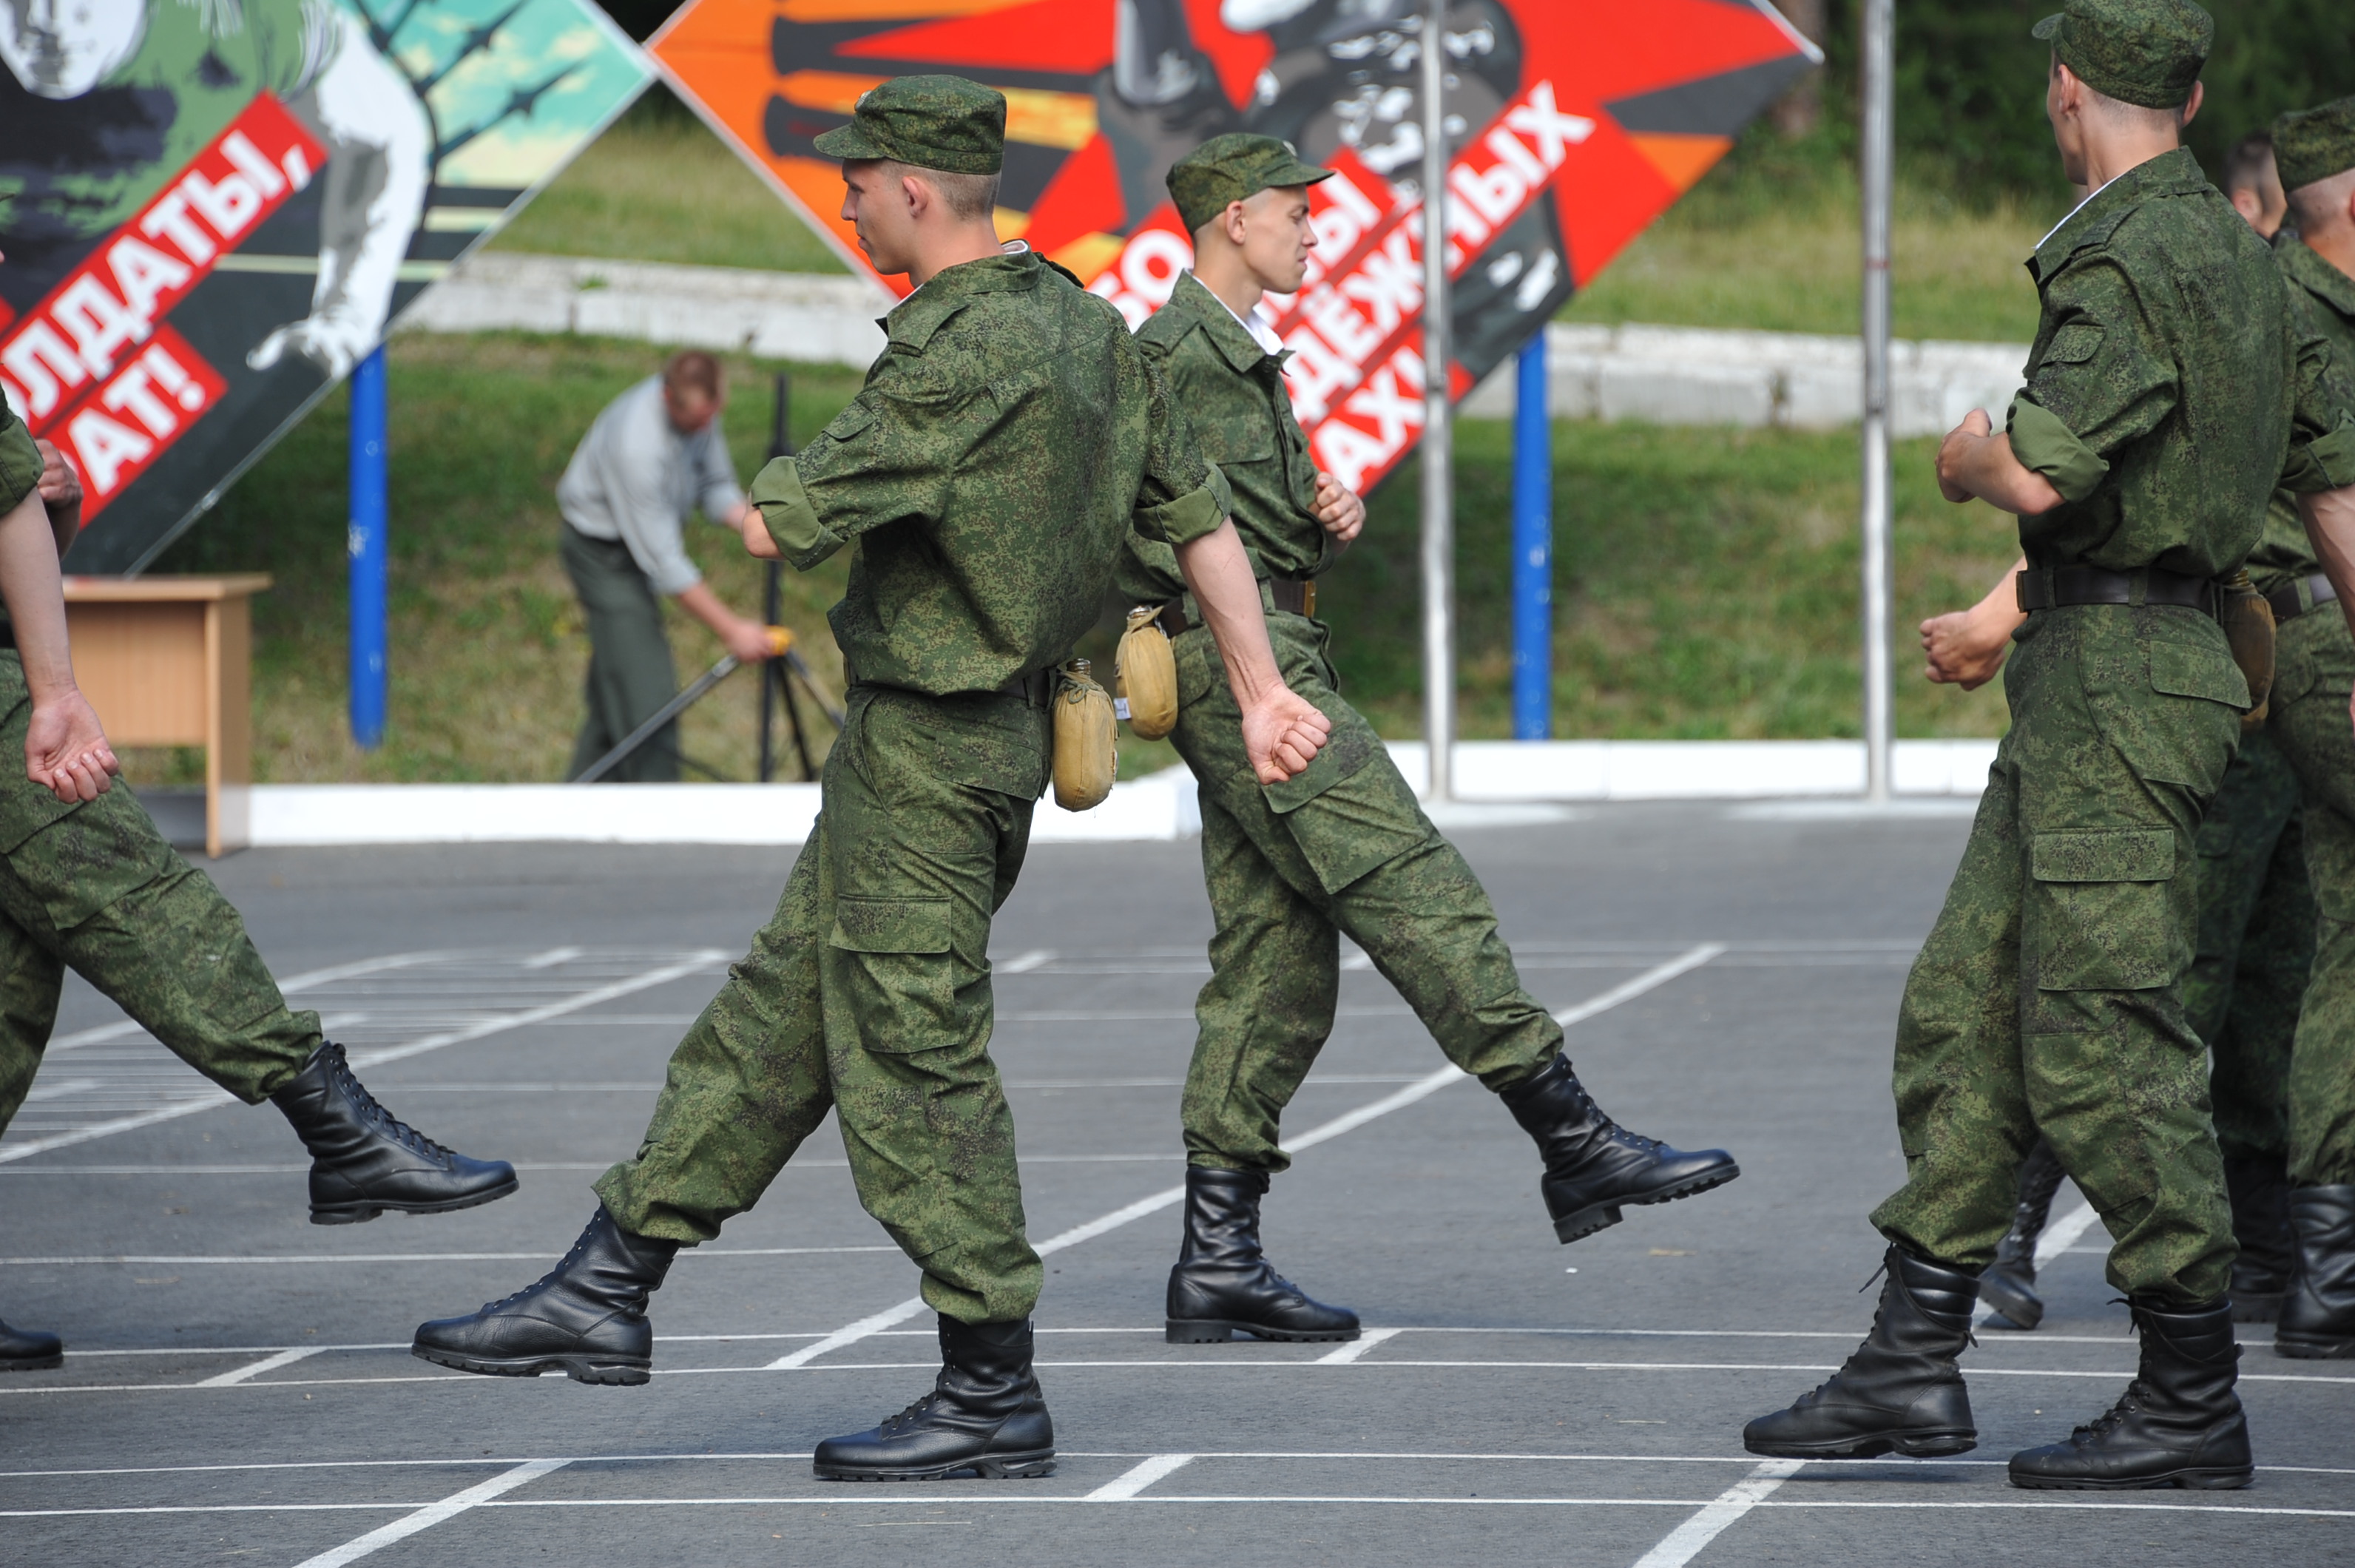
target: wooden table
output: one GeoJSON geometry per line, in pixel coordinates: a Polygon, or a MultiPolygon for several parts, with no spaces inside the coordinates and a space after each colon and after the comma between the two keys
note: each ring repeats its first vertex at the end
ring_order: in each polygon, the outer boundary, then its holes
{"type": "Polygon", "coordinates": [[[75,676],[115,746],[203,746],[206,752],[206,850],[214,859],[250,842],[250,596],[272,586],[267,574],[221,576],[66,577],[64,591],[75,676]]]}

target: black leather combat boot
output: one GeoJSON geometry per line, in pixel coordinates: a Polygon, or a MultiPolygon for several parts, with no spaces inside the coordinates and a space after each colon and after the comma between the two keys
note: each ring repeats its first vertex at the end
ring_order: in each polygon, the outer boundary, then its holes
{"type": "Polygon", "coordinates": [[[1987,1323],[1992,1327],[2032,1330],[2040,1324],[2045,1307],[2035,1289],[2035,1249],[2048,1221],[2051,1203],[2064,1172],[2050,1143],[2040,1137],[2022,1163],[2018,1179],[2016,1209],[2011,1227],[2000,1244],[1995,1261],[1979,1275],[1978,1298],[1994,1310],[1987,1323]]]}
{"type": "Polygon", "coordinates": [[[641,1385],[650,1381],[652,1330],[645,1312],[648,1297],[662,1283],[680,1243],[624,1232],[602,1203],[586,1229],[555,1268],[533,1285],[465,1317],[426,1322],[415,1332],[413,1355],[457,1370],[491,1375],[530,1376],[559,1369],[576,1381],[611,1385],[641,1385]]]}
{"type": "Polygon", "coordinates": [[[1350,1341],[1359,1338],[1359,1320],[1353,1311],[1319,1303],[1274,1272],[1263,1254],[1259,1237],[1260,1200],[1270,1186],[1265,1173],[1188,1167],[1181,1257],[1170,1273],[1167,1294],[1166,1341],[1177,1344],[1228,1342],[1235,1332],[1282,1341],[1350,1341]]]}
{"type": "Polygon", "coordinates": [[[482,1205],[513,1193],[518,1186],[516,1172],[507,1162],[477,1160],[448,1149],[393,1117],[353,1075],[341,1044],[323,1042],[298,1075],[270,1095],[314,1157],[309,1179],[311,1218],[315,1225],[370,1221],[386,1209],[412,1213],[438,1213],[482,1205]]]}
{"type": "Polygon", "coordinates": [[[2286,1156],[2227,1157],[2223,1163],[2239,1254],[2232,1269],[2229,1294],[2235,1322],[2264,1323],[2275,1321],[2290,1282],[2296,1249],[2289,1221],[2289,1188],[2286,1156]]]}
{"type": "Polygon", "coordinates": [[[2226,1490],[2247,1486],[2254,1476],[2247,1428],[2234,1388],[2239,1356],[2229,1300],[2221,1299],[2188,1311],[2170,1311],[2145,1300],[2129,1303],[2141,1336],[2140,1371],[2114,1407],[2063,1442],[2015,1454],[2009,1464],[2011,1484],[2027,1488],[2115,1490],[2173,1487],[2226,1490]]]}
{"type": "Polygon", "coordinates": [[[1751,1422],[1744,1429],[1745,1447],[1753,1454],[1798,1458],[1867,1458],[1893,1451],[1918,1458],[1958,1455],[1976,1447],[1976,1434],[1966,1386],[1955,1360],[1970,1337],[1977,1282],[1974,1275],[1913,1257],[1892,1244],[1885,1258],[1886,1279],[1870,1334],[1833,1376],[1790,1407],[1751,1422]]]}
{"type": "Polygon", "coordinates": [[[1502,1091],[1499,1095],[1518,1124],[1536,1140],[1545,1165],[1540,1189],[1560,1241],[1566,1243],[1620,1221],[1622,1205],[1659,1203],[1708,1190],[1738,1178],[1741,1168],[1723,1150],[1681,1151],[1619,1126],[1602,1112],[1575,1075],[1566,1056],[1559,1054],[1530,1079],[1502,1091]]]}
{"type": "Polygon", "coordinates": [[[968,1326],[943,1317],[938,1327],[943,1365],[933,1392],[868,1432],[822,1441],[813,1456],[817,1478],[861,1481],[937,1479],[968,1470],[984,1478],[1039,1477],[1053,1472],[1053,1427],[1032,1370],[1033,1331],[1028,1320],[968,1326]]]}
{"type": "Polygon", "coordinates": [[[2294,1359],[2355,1359],[2355,1184],[2298,1189],[2290,1193],[2289,1207],[2296,1244],[2294,1273],[2275,1325],[2275,1353],[2294,1359]]]}
{"type": "Polygon", "coordinates": [[[61,1341],[58,1336],[43,1331],[15,1328],[0,1321],[0,1371],[44,1370],[61,1366],[63,1353],[61,1341]]]}

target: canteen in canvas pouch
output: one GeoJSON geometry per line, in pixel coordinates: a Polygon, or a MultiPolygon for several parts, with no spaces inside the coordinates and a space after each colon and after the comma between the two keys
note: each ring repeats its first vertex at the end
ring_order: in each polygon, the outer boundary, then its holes
{"type": "Polygon", "coordinates": [[[2261,727],[2268,715],[2270,688],[2275,676],[2275,620],[2270,603],[2252,586],[2246,571],[2220,584],[2219,618],[2232,656],[2248,684],[2253,707],[2241,719],[2243,732],[2261,727]]]}
{"type": "Polygon", "coordinates": [[[1116,721],[1111,696],[1091,677],[1089,660],[1074,658],[1061,667],[1053,698],[1053,793],[1057,804],[1068,810],[1085,811],[1102,803],[1111,793],[1117,772],[1116,721]]]}
{"type": "Polygon", "coordinates": [[[1116,651],[1115,676],[1118,691],[1133,732],[1142,740],[1158,740],[1173,731],[1178,717],[1177,675],[1169,639],[1156,621],[1158,606],[1141,606],[1131,610],[1116,651]]]}

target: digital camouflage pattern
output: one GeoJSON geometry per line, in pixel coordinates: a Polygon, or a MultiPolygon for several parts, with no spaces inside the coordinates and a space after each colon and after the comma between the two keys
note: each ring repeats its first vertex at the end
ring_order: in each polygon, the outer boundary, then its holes
{"type": "Polygon", "coordinates": [[[624,1230],[693,1244],[713,1238],[729,1217],[750,1209],[829,1109],[836,1111],[861,1202],[922,1271],[922,1296],[940,1313],[967,1323],[1022,1319],[1039,1296],[1042,1267],[1026,1239],[1013,1125],[990,1053],[992,997],[986,953],[991,917],[1014,887],[1050,762],[1048,711],[1002,693],[939,698],[867,686],[851,691],[846,727],[823,766],[824,807],[772,919],[676,1051],[640,1152],[600,1179],[595,1189],[624,1230]]]}
{"type": "Polygon", "coordinates": [[[2222,1151],[2227,1158],[2283,1157],[2288,1146],[2286,1100],[2293,1040],[2314,955],[2317,910],[2306,860],[2298,779],[2268,728],[2248,732],[2198,831],[2199,925],[2193,963],[2183,986],[2186,1021],[2211,1048],[2213,1115],[2222,1151]]]}
{"type": "MultiPolygon", "coordinates": [[[[2309,248],[2286,227],[2273,241],[2274,261],[2287,282],[2290,305],[2304,330],[2319,338],[2329,348],[2329,380],[2344,389],[2355,381],[2355,281],[2309,248]]],[[[2262,537],[2247,565],[2254,583],[2264,592],[2321,571],[2298,512],[2295,494],[2276,488],[2268,505],[2262,537]]]]}
{"type": "MultiPolygon", "coordinates": [[[[1889,1239],[1938,1263],[1976,1269],[1990,1261],[2011,1217],[2014,1171],[2041,1130],[2113,1235],[2108,1280],[2188,1307],[2223,1296],[2235,1251],[2209,1096],[2206,1048],[2184,1015],[2182,986],[2199,933],[2197,830],[2234,752],[2248,689],[2212,617],[2168,606],[2081,605],[2034,612],[2018,632],[2006,681],[2012,719],[1944,910],[1906,984],[1892,1075],[1908,1182],[1873,1214],[1889,1239]]],[[[2046,240],[2032,263],[2044,304],[2026,389],[2013,407],[2014,449],[2069,499],[2019,527],[2030,561],[2219,575],[2236,571],[2256,539],[2264,497],[2278,485],[2307,492],[2355,479],[2355,426],[2327,377],[2328,347],[2296,325],[2266,251],[2179,150],[2116,177],[2046,240]]]]}
{"type": "Polygon", "coordinates": [[[1328,631],[1312,619],[1272,611],[1266,624],[1285,683],[1331,719],[1331,740],[1305,773],[1280,785],[1259,785],[1242,746],[1238,711],[1213,638],[1199,626],[1175,639],[1181,708],[1171,741],[1199,782],[1203,861],[1215,926],[1209,952],[1214,975],[1197,997],[1198,1039],[1181,1111],[1189,1163],[1199,1167],[1277,1172],[1288,1167],[1277,1132],[1281,1115],[1332,1030],[1338,984],[1338,933],[1349,935],[1413,1009],[1450,1061],[1496,1091],[1523,1081],[1555,1055],[1563,1035],[1546,1009],[1522,988],[1485,890],[1457,850],[1432,826],[1373,729],[1340,697],[1326,651],[1328,631]]]}
{"type": "Polygon", "coordinates": [[[2208,12],[2190,0],[2071,0],[2061,13],[2042,19],[2031,29],[2033,37],[2050,42],[2055,56],[2089,86],[2115,100],[2154,109],[2177,108],[2186,103],[2213,43],[2214,21],[2208,12]]]}
{"type": "Polygon", "coordinates": [[[9,404],[5,392],[0,392],[0,518],[11,512],[37,487],[43,464],[41,455],[24,422],[9,404]]]}
{"type": "Polygon", "coordinates": [[[1226,483],[1203,458],[1118,313],[1027,250],[944,269],[883,321],[890,339],[858,396],[799,456],[772,460],[750,491],[785,559],[804,571],[857,539],[847,590],[829,616],[851,679],[938,694],[990,689],[1061,657],[1092,624],[1131,528],[1176,544],[1214,532],[1230,508],[1226,483]]]}
{"type": "Polygon", "coordinates": [[[1164,180],[1184,225],[1189,232],[1199,229],[1235,201],[1246,200],[1264,189],[1316,184],[1331,177],[1333,171],[1305,162],[1291,144],[1268,135],[1239,132],[1217,135],[1175,162],[1164,180]]]}
{"type": "MultiPolygon", "coordinates": [[[[591,650],[584,682],[585,718],[565,777],[577,778],[679,692],[676,667],[658,599],[646,574],[636,566],[623,540],[591,539],[568,526],[559,528],[561,559],[583,608],[591,650]]],[[[680,775],[676,720],[602,777],[611,783],[677,783],[680,775]]]]}
{"type": "Polygon", "coordinates": [[[858,96],[850,123],[820,134],[812,144],[820,155],[849,161],[888,159],[943,172],[987,176],[1002,171],[1007,100],[998,91],[954,75],[910,75],[885,80],[858,96]]]}
{"type": "MultiPolygon", "coordinates": [[[[323,1040],[316,1013],[291,1011],[232,907],[206,876],[171,849],[128,787],[119,784],[93,802],[69,805],[24,776],[20,760],[0,769],[0,1128],[5,1128],[28,1093],[53,1028],[65,968],[71,967],[197,1072],[248,1104],[257,1104],[298,1073],[323,1040]]],[[[32,703],[16,652],[0,652],[0,759],[22,759],[32,703]]]]}
{"type": "Polygon", "coordinates": [[[1973,1270],[1990,1262],[2012,1216],[2015,1171],[2041,1130],[2111,1232],[2110,1284],[2194,1305],[2222,1296],[2235,1250],[2210,1108],[2207,1050],[2184,1016],[2179,983],[2191,960],[2197,921],[2197,828],[2233,753],[2247,690],[2214,620],[2186,608],[2094,605],[2036,611],[2018,633],[2006,679],[2011,718],[1947,901],[1907,981],[1897,1036],[1894,1085],[1907,1183],[1872,1215],[1889,1239],[1930,1260],[1973,1270]]]}
{"type": "Polygon", "coordinates": [[[2032,567],[2087,563],[2121,571],[2151,565],[2199,578],[2237,571],[2257,542],[2266,499],[2280,485],[2306,494],[2355,480],[2355,416],[2338,407],[2325,387],[2328,350],[2293,321],[2284,282],[2266,248],[2203,176],[2188,150],[2176,149],[2118,176],[2088,199],[2041,244],[2030,264],[2043,304],[2039,331],[2009,421],[2014,453],[2062,493],[2065,504],[2020,521],[2021,544],[2032,567]]]}
{"type": "Polygon", "coordinates": [[[2290,192],[2355,167],[2355,95],[2308,110],[2287,112],[2278,117],[2273,125],[2277,173],[2285,190],[2290,192]]]}
{"type": "MultiPolygon", "coordinates": [[[[1290,353],[1269,355],[1221,302],[1189,272],[1181,274],[1168,302],[1138,329],[1135,339],[1161,371],[1205,456],[1217,464],[1231,491],[1233,519],[1258,576],[1311,577],[1328,568],[1338,550],[1316,517],[1316,467],[1283,380],[1283,367],[1290,353]]],[[[1185,590],[1173,553],[1165,543],[1133,538],[1119,573],[1122,596],[1140,604],[1176,600],[1185,590]]]]}

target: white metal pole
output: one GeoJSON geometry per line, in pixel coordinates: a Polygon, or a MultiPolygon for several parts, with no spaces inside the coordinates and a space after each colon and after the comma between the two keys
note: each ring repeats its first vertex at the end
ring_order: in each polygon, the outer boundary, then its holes
{"type": "Polygon", "coordinates": [[[1862,127],[1861,150],[1863,413],[1861,442],[1861,570],[1862,716],[1866,754],[1866,799],[1879,804],[1890,799],[1892,718],[1890,434],[1891,209],[1893,155],[1893,0],[1865,0],[1862,9],[1862,127]]]}
{"type": "Polygon", "coordinates": [[[1423,727],[1429,755],[1428,798],[1439,803],[1453,799],[1452,752],[1455,732],[1455,691],[1452,434],[1449,388],[1449,303],[1444,214],[1448,151],[1444,123],[1445,63],[1444,43],[1445,0],[1427,0],[1423,27],[1420,92],[1423,127],[1424,424],[1422,439],[1422,551],[1423,627],[1423,727]]]}

